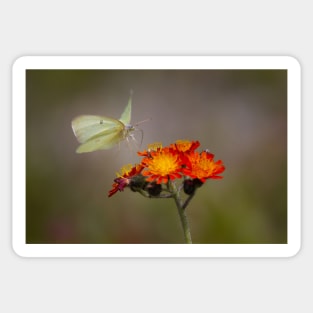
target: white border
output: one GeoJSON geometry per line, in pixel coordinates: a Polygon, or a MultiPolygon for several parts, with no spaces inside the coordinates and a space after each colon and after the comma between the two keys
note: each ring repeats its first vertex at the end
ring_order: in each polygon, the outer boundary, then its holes
{"type": "Polygon", "coordinates": [[[26,56],[17,59],[13,65],[12,129],[12,242],[14,251],[20,256],[27,257],[291,257],[299,252],[301,245],[301,159],[300,155],[301,147],[301,89],[300,85],[301,77],[300,64],[295,58],[287,56],[237,56],[233,57],[223,56],[104,56],[87,57],[73,56],[26,56]],[[195,244],[191,245],[183,244],[92,244],[25,244],[26,230],[25,226],[26,218],[26,197],[25,162],[26,158],[25,115],[26,108],[25,77],[25,69],[288,69],[288,244],[195,244]]]}

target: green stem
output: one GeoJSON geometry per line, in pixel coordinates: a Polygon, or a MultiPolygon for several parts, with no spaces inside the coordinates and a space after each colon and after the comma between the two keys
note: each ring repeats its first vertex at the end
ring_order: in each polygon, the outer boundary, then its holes
{"type": "MultiPolygon", "coordinates": [[[[173,195],[178,211],[183,229],[185,239],[185,243],[190,244],[192,244],[192,240],[191,235],[190,228],[188,220],[185,209],[186,205],[184,205],[180,197],[180,194],[176,187],[176,185],[170,181],[168,186],[173,195]]],[[[189,202],[188,200],[188,202],[187,205],[189,202]]]]}
{"type": "Polygon", "coordinates": [[[182,207],[184,209],[185,211],[185,209],[188,205],[192,198],[194,197],[195,193],[193,193],[190,195],[189,196],[185,201],[182,207]]]}

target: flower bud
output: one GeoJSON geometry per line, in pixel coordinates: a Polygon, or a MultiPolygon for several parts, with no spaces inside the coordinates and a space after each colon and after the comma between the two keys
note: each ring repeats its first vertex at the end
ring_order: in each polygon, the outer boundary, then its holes
{"type": "Polygon", "coordinates": [[[195,178],[196,179],[188,179],[184,180],[183,187],[185,194],[190,195],[194,194],[195,190],[200,187],[201,187],[203,183],[199,179],[195,178]]]}

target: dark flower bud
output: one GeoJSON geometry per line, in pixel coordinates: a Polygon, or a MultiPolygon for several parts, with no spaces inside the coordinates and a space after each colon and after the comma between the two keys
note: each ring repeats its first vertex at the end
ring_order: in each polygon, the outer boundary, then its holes
{"type": "Polygon", "coordinates": [[[144,190],[146,190],[149,194],[151,196],[155,196],[153,197],[159,196],[162,190],[162,185],[160,184],[155,183],[157,182],[149,182],[149,184],[148,182],[144,188],[144,190]]]}
{"type": "Polygon", "coordinates": [[[131,178],[129,186],[131,190],[135,192],[139,190],[137,189],[143,189],[146,183],[145,177],[140,174],[135,176],[134,176],[131,178]]]}
{"type": "Polygon", "coordinates": [[[202,181],[197,178],[193,179],[188,179],[184,180],[183,187],[185,194],[190,195],[194,194],[195,190],[203,185],[202,181]]]}

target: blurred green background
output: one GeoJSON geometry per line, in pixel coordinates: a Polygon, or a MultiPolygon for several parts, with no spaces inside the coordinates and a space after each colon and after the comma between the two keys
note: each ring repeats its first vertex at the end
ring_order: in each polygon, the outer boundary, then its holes
{"type": "Polygon", "coordinates": [[[151,117],[151,121],[141,124],[144,134],[141,150],[146,149],[147,144],[159,141],[167,145],[179,139],[200,140],[201,149],[208,149],[215,154],[215,160],[221,159],[226,167],[223,180],[208,180],[197,192],[187,209],[194,243],[287,243],[287,71],[283,70],[26,70],[26,242],[32,243],[184,243],[183,233],[174,199],[148,199],[127,189],[108,198],[107,194],[111,187],[117,171],[125,164],[140,162],[135,148],[129,149],[126,141],[112,150],[80,154],[75,153],[78,143],[71,128],[71,120],[79,114],[92,114],[119,118],[127,103],[130,89],[133,89],[132,124],[151,117]]]}

